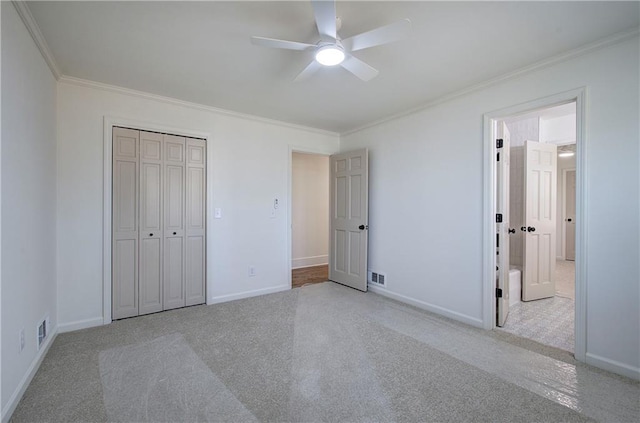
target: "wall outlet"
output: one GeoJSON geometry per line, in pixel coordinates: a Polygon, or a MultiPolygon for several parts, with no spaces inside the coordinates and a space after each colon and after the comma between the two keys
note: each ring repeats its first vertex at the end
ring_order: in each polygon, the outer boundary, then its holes
{"type": "Polygon", "coordinates": [[[25,344],[25,332],[23,327],[19,332],[19,352],[21,352],[24,350],[25,344]]]}
{"type": "Polygon", "coordinates": [[[256,270],[254,266],[249,266],[248,270],[248,274],[251,278],[252,277],[256,275],[256,270]]]}

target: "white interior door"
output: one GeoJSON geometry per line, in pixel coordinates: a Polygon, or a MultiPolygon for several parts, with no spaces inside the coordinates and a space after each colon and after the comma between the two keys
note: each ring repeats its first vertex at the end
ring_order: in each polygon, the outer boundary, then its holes
{"type": "Polygon", "coordinates": [[[527,301],[554,296],[555,292],[556,236],[557,166],[557,150],[556,145],[529,141],[525,141],[525,226],[520,229],[525,231],[522,300],[527,301]]]}
{"type": "Polygon", "coordinates": [[[139,228],[138,211],[138,201],[139,131],[121,128],[114,128],[112,133],[113,139],[113,162],[112,236],[112,313],[113,319],[120,319],[138,315],[138,232],[139,228]]]}
{"type": "Polygon", "coordinates": [[[497,302],[497,325],[501,327],[505,325],[509,311],[509,272],[510,264],[509,259],[510,255],[509,246],[509,225],[510,217],[509,202],[510,182],[509,178],[510,174],[510,133],[505,123],[500,120],[497,124],[497,138],[502,140],[502,148],[498,148],[497,165],[497,174],[496,213],[502,214],[502,222],[496,222],[497,244],[496,296],[497,302]]]}
{"type": "Polygon", "coordinates": [[[565,256],[566,260],[575,261],[575,242],[576,208],[576,170],[568,170],[566,173],[565,196],[565,256]]]}
{"type": "Polygon", "coordinates": [[[331,212],[330,225],[329,280],[363,291],[367,291],[368,220],[368,149],[363,149],[330,156],[330,208],[331,212]]]}

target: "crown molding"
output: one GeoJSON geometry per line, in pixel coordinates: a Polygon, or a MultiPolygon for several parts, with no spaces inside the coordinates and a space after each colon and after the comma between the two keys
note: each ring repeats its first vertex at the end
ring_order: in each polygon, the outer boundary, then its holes
{"type": "Polygon", "coordinates": [[[278,126],[335,137],[339,137],[339,133],[326,130],[262,117],[214,107],[197,103],[190,102],[177,99],[122,87],[63,75],[57,81],[61,83],[95,89],[161,102],[168,104],[174,105],[242,119],[278,126]]]}
{"type": "Polygon", "coordinates": [[[60,80],[61,73],[57,65],[49,47],[26,2],[27,1],[21,1],[13,0],[12,2],[15,8],[38,48],[56,80],[60,80]]]}
{"type": "Polygon", "coordinates": [[[380,119],[340,133],[341,138],[366,129],[380,125],[387,122],[412,115],[449,101],[481,90],[498,84],[505,81],[546,68],[595,51],[640,36],[640,28],[636,28],[618,33],[589,44],[584,45],[575,49],[544,59],[533,64],[488,80],[475,84],[454,92],[450,93],[411,109],[380,119]]]}

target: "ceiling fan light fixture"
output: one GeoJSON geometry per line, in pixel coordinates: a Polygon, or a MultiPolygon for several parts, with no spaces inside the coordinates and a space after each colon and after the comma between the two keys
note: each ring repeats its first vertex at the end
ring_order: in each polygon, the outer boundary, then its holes
{"type": "Polygon", "coordinates": [[[327,45],[319,48],[316,52],[315,57],[316,61],[322,65],[327,66],[334,66],[339,64],[343,62],[345,58],[344,51],[337,45],[327,45]]]}

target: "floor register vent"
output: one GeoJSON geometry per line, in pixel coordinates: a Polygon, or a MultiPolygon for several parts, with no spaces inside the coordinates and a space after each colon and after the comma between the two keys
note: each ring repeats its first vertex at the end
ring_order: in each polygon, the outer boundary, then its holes
{"type": "Polygon", "coordinates": [[[386,274],[374,271],[369,271],[369,276],[370,274],[369,281],[370,283],[382,286],[386,286],[386,274]]]}

